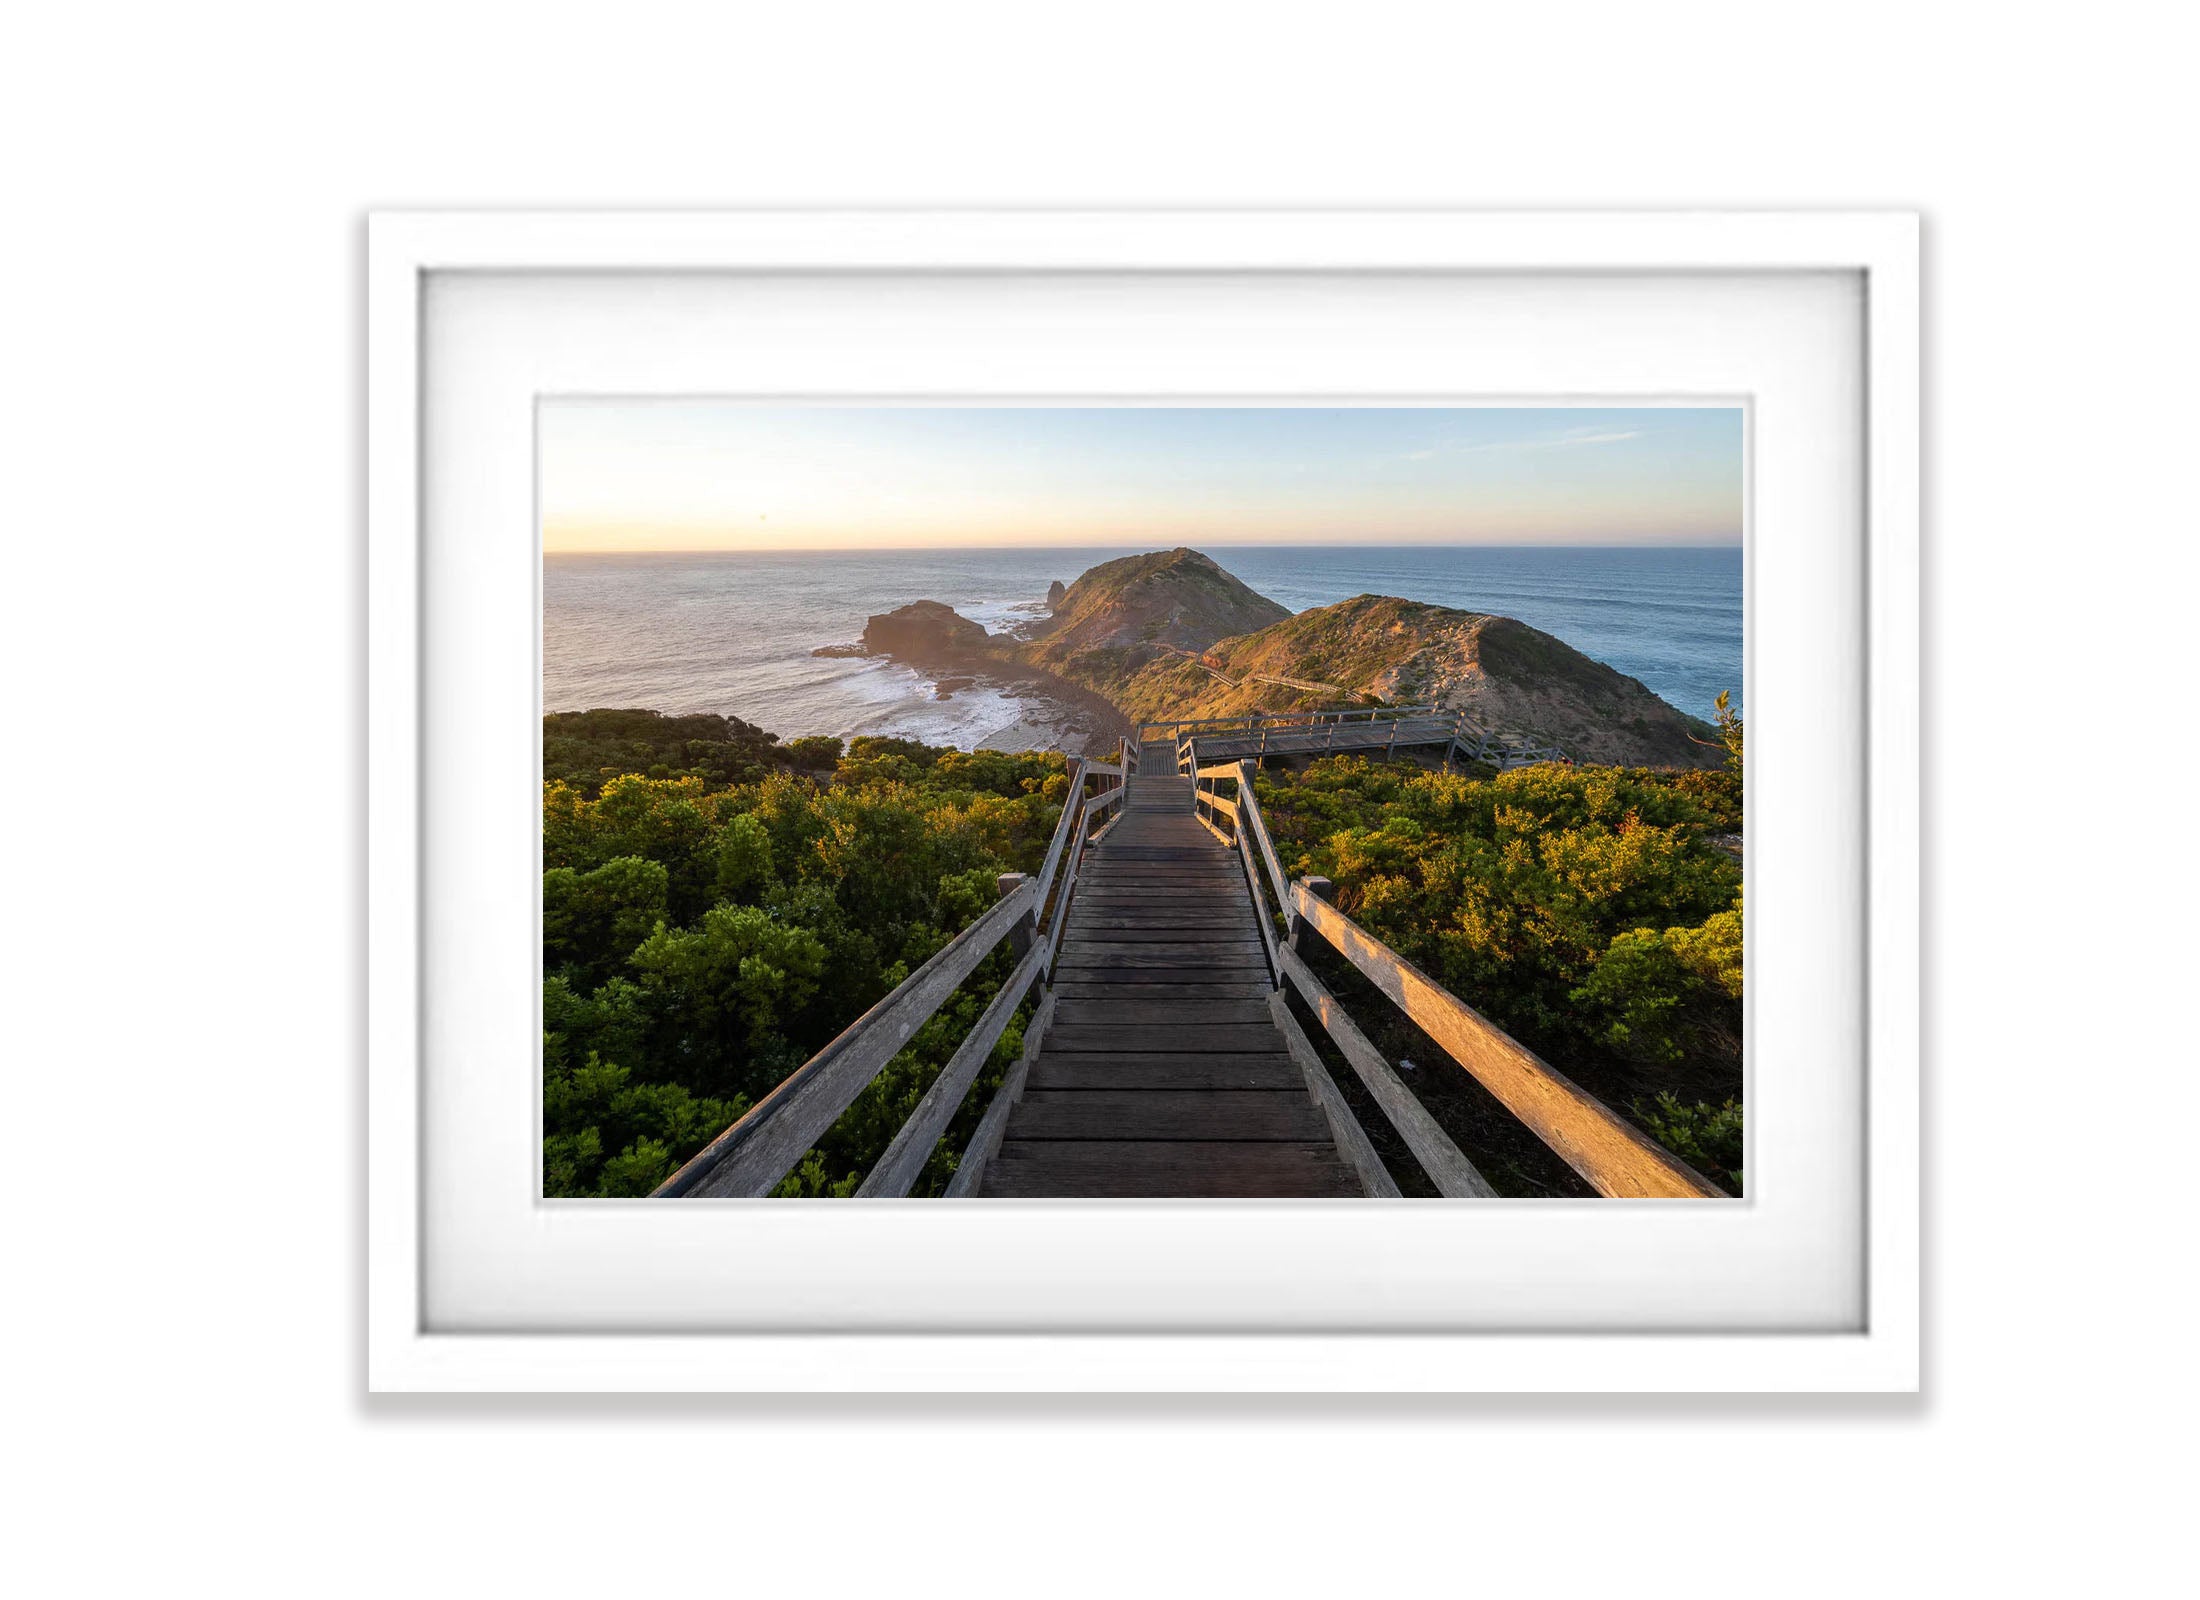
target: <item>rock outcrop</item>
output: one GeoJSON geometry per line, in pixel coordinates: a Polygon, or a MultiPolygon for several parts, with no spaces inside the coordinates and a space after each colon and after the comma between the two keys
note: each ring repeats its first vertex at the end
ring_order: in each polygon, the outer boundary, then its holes
{"type": "Polygon", "coordinates": [[[1714,729],[1665,702],[1642,684],[1517,619],[1365,594],[1329,607],[1312,609],[1250,634],[1217,643],[1204,652],[1203,662],[1156,663],[1133,677],[1118,697],[1130,716],[1193,717],[1338,704],[1340,700],[1395,704],[1434,703],[1464,712],[1485,731],[1522,733],[1590,763],[1676,767],[1718,767],[1725,755],[1714,729]]]}
{"type": "Polygon", "coordinates": [[[1046,598],[1046,603],[1050,611],[1059,611],[1063,605],[1067,594],[1067,587],[1061,580],[1055,580],[1050,584],[1046,598]]]}
{"type": "Polygon", "coordinates": [[[989,635],[981,624],[964,618],[943,603],[928,600],[915,602],[885,614],[869,617],[860,640],[865,653],[893,656],[916,662],[952,662],[987,652],[989,635]]]}
{"type": "Polygon", "coordinates": [[[1019,651],[1022,658],[1108,694],[1149,662],[1199,651],[1220,640],[1249,632],[1290,616],[1288,609],[1255,592],[1203,554],[1186,548],[1112,560],[1088,571],[1068,586],[1047,627],[1019,651]]]}
{"type": "MultiPolygon", "coordinates": [[[[1297,614],[1257,593],[1198,551],[1181,548],[1109,561],[1048,592],[1053,614],[1027,642],[994,635],[937,601],[920,601],[868,620],[859,649],[925,666],[974,668],[987,683],[1026,674],[1025,689],[1074,699],[1082,694],[1132,720],[1190,718],[1353,704],[1435,703],[1464,712],[1483,731],[1523,735],[1590,763],[1713,768],[1726,759],[1715,729],[1667,704],[1640,682],[1515,619],[1371,594],[1297,614]]],[[[938,687],[943,699],[969,680],[947,680],[938,687]]]]}

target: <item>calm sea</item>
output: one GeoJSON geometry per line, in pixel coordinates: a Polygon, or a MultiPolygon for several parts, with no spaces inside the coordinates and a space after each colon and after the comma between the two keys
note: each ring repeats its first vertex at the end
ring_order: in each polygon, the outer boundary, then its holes
{"type": "MultiPolygon", "coordinates": [[[[738,715],[782,735],[888,733],[969,748],[1020,719],[1019,703],[998,691],[964,690],[940,702],[930,678],[892,662],[811,656],[816,646],[854,641],[868,616],[917,599],[939,600],[997,632],[1044,615],[1045,589],[1126,550],[1008,550],[549,556],[544,565],[544,707],[551,711],[623,706],[738,715]]],[[[1252,588],[1297,611],[1369,592],[1515,617],[1638,679],[1678,708],[1708,718],[1721,688],[1742,704],[1743,569],[1740,549],[1220,547],[1208,553],[1252,588]]]]}

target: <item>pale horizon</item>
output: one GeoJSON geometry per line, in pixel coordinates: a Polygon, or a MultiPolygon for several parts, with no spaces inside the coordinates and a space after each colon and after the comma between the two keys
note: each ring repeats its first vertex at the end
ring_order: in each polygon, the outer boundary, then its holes
{"type": "Polygon", "coordinates": [[[1372,546],[1735,547],[1743,535],[1743,413],[1740,407],[982,407],[758,406],[711,400],[549,399],[539,407],[540,499],[545,554],[768,552],[1077,547],[1095,549],[1363,544],[1372,546]]]}

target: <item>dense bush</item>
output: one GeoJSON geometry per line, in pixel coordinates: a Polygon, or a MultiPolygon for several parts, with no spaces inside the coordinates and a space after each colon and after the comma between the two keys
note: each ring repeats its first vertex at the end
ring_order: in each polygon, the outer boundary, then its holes
{"type": "MultiPolygon", "coordinates": [[[[758,765],[756,776],[721,786],[699,771],[656,775],[655,745],[629,755],[647,771],[591,771],[589,781],[544,783],[545,1194],[644,1195],[992,904],[998,873],[1037,870],[1068,784],[1060,755],[944,751],[902,740],[858,738],[842,753],[837,741],[795,741],[794,767],[758,765]],[[798,770],[829,746],[836,759],[827,780],[798,770]]],[[[782,1187],[782,1193],[851,1193],[1007,974],[1007,956],[998,951],[886,1069],[782,1187]]],[[[995,1051],[994,1072],[1021,1051],[1021,1028],[1013,1024],[995,1051]]],[[[614,744],[594,739],[586,759],[616,766],[614,744]]],[[[927,1177],[935,1187],[953,1168],[942,1154],[927,1177]]]]}
{"type": "Polygon", "coordinates": [[[669,716],[653,710],[621,709],[549,714],[544,720],[543,771],[546,781],[562,781],[592,799],[608,778],[626,774],[663,778],[693,776],[714,784],[754,782],[773,770],[789,767],[830,770],[839,755],[839,740],[804,738],[780,747],[776,735],[738,719],[711,714],[669,716]]]}
{"type": "Polygon", "coordinates": [[[1651,1106],[1636,1106],[1637,1114],[1664,1145],[1703,1174],[1727,1185],[1736,1195],[1744,1192],[1744,1115],[1740,1103],[1732,1098],[1719,1105],[1682,1103],[1672,1092],[1660,1092],[1651,1106]]]}
{"type": "MultiPolygon", "coordinates": [[[[1300,775],[1261,773],[1258,792],[1286,870],[1332,878],[1338,905],[1456,994],[1562,1067],[1615,1085],[1651,1081],[1740,1086],[1742,1027],[1742,873],[1734,838],[1743,824],[1738,721],[1729,738],[1738,760],[1719,773],[1540,764],[1492,777],[1444,774],[1346,756],[1317,761],[1300,775]]],[[[1712,1166],[1738,1169],[1741,1109],[1673,1104],[1661,1126],[1700,1128],[1720,1152],[1712,1166]],[[1731,1163],[1725,1159],[1728,1122],[1734,1139],[1731,1163]]]]}
{"type": "Polygon", "coordinates": [[[1259,794],[1288,869],[1333,878],[1339,905],[1463,997],[1532,1043],[1592,1043],[1649,1060],[1670,1059],[1678,1031],[1733,1016],[1738,1041],[1741,867],[1713,841],[1732,831],[1736,808],[1706,786],[1679,784],[1664,772],[1542,764],[1483,781],[1338,756],[1316,763],[1295,780],[1263,773],[1259,794]]]}

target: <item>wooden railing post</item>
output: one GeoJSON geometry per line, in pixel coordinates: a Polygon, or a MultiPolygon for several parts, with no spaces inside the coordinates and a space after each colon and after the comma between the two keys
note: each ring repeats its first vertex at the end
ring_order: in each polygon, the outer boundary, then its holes
{"type": "MultiPolygon", "coordinates": [[[[1295,908],[1286,907],[1289,923],[1288,946],[1294,953],[1303,954],[1302,934],[1308,927],[1306,920],[1295,908]]],[[[1302,880],[1308,892],[1315,898],[1329,904],[1334,904],[1335,887],[1332,880],[1321,876],[1308,876],[1302,880]]]]}

